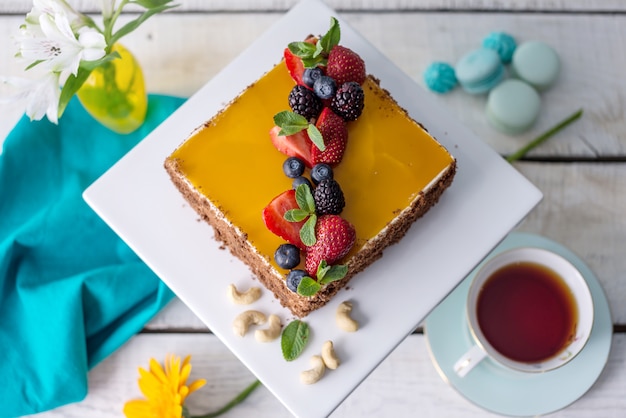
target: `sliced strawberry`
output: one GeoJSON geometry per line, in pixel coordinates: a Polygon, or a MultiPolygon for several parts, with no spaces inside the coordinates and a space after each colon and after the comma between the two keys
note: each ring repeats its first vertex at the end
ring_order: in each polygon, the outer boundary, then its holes
{"type": "Polygon", "coordinates": [[[311,152],[312,143],[305,129],[292,135],[279,135],[281,128],[278,126],[274,126],[269,132],[272,143],[276,149],[287,156],[300,158],[310,169],[313,166],[311,152]]]}
{"type": "Polygon", "coordinates": [[[348,133],[345,121],[339,116],[334,113],[330,108],[326,107],[322,111],[319,116],[316,125],[324,140],[325,150],[321,151],[314,143],[311,147],[311,156],[313,164],[322,163],[326,163],[332,166],[336,165],[341,161],[347,145],[348,133]]]}
{"type": "Polygon", "coordinates": [[[284,53],[284,57],[286,65],[290,75],[298,85],[305,85],[302,78],[304,71],[304,66],[301,58],[295,55],[287,48],[285,48],[284,53]]]}
{"type": "Polygon", "coordinates": [[[328,57],[327,68],[327,75],[333,78],[339,87],[346,82],[353,81],[361,85],[362,85],[366,78],[366,73],[365,64],[361,57],[351,49],[338,45],[331,50],[328,57]]]}
{"type": "Polygon", "coordinates": [[[349,222],[337,215],[324,215],[318,218],[315,229],[317,242],[306,250],[305,267],[307,271],[312,277],[316,277],[318,267],[321,261],[325,260],[328,265],[332,265],[348,254],[356,240],[356,234],[355,229],[349,222]]]}
{"type": "Polygon", "coordinates": [[[299,209],[298,205],[296,201],[294,189],[290,189],[277,196],[263,209],[262,216],[266,227],[274,234],[284,239],[288,242],[302,249],[306,248],[300,237],[300,230],[306,220],[298,222],[289,222],[284,217],[285,212],[291,209],[299,209]]]}

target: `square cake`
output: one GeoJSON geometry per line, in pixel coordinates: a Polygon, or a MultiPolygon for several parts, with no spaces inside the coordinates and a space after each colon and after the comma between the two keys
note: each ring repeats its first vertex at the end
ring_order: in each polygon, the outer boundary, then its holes
{"type": "MultiPolygon", "coordinates": [[[[348,268],[342,277],[332,281],[321,281],[309,270],[308,279],[319,283],[314,294],[303,294],[287,283],[286,276],[293,270],[306,270],[304,266],[312,247],[299,244],[303,259],[298,266],[287,269],[277,263],[274,256],[277,249],[285,243],[285,238],[277,235],[264,221],[264,212],[272,200],[293,188],[291,179],[282,170],[287,155],[277,149],[269,131],[275,131],[275,116],[290,108],[287,98],[296,85],[303,84],[298,76],[294,78],[290,52],[285,50],[286,57],[190,135],[165,161],[165,167],[174,184],[197,213],[213,227],[215,238],[224,243],[231,253],[247,264],[261,283],[275,295],[277,299],[295,315],[302,317],[323,306],[356,275],[382,256],[384,248],[401,240],[413,223],[430,209],[453,180],[456,170],[456,159],[400,106],[371,74],[360,81],[365,104],[358,118],[345,123],[349,139],[340,161],[332,164],[333,179],[340,185],[345,205],[339,215],[317,215],[318,226],[324,216],[339,216],[353,227],[354,240],[336,264],[348,268]]],[[[310,177],[312,162],[307,160],[305,176],[310,177]]],[[[321,100],[326,108],[330,101],[321,100]]]]}

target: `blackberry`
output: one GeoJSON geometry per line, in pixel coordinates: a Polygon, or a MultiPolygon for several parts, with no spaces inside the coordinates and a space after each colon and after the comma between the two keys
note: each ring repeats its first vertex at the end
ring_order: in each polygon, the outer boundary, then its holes
{"type": "Polygon", "coordinates": [[[317,118],[322,109],[322,103],[315,93],[304,86],[300,85],[296,85],[291,91],[288,98],[289,104],[293,112],[299,114],[309,120],[317,118]]]}
{"type": "Polygon", "coordinates": [[[357,82],[346,82],[338,89],[331,102],[331,108],[336,114],[340,116],[346,121],[355,121],[361,114],[364,107],[364,93],[362,88],[357,82]]]}
{"type": "Polygon", "coordinates": [[[325,163],[319,163],[314,165],[310,173],[311,179],[315,185],[319,184],[323,180],[327,178],[334,178],[333,171],[331,166],[325,163]]]}
{"type": "Polygon", "coordinates": [[[339,184],[333,179],[326,179],[321,181],[315,189],[313,195],[316,207],[316,212],[319,216],[331,214],[336,215],[340,214],[345,206],[345,202],[344,195],[339,184]]]}

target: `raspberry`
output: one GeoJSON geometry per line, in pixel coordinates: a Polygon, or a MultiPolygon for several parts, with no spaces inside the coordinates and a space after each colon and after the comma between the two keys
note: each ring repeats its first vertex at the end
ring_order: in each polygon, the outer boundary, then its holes
{"type": "Polygon", "coordinates": [[[359,84],[355,82],[346,82],[338,89],[332,100],[331,105],[332,110],[346,121],[355,121],[361,114],[364,107],[364,94],[363,90],[359,84]]]}
{"type": "Polygon", "coordinates": [[[338,182],[333,179],[326,179],[321,181],[315,189],[313,197],[314,197],[316,207],[316,211],[319,216],[330,214],[335,215],[340,214],[345,206],[345,201],[343,193],[338,182]]]}
{"type": "Polygon", "coordinates": [[[299,114],[309,120],[317,118],[322,109],[322,103],[315,93],[306,87],[301,85],[296,85],[291,91],[288,98],[289,104],[293,112],[299,114]]]}

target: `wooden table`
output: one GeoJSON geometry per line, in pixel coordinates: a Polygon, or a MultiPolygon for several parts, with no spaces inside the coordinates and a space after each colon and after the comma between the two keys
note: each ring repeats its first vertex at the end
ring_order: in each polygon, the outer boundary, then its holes
{"type": "MultiPolygon", "coordinates": [[[[508,154],[580,107],[585,108],[582,119],[514,165],[546,194],[542,203],[519,225],[518,230],[541,234],[568,246],[591,266],[608,295],[615,330],[610,359],[600,378],[585,396],[553,416],[574,417],[622,417],[626,412],[626,96],[626,5],[618,0],[518,1],[513,5],[495,0],[360,0],[328,0],[350,24],[421,85],[421,72],[434,59],[454,63],[466,52],[480,45],[482,38],[491,30],[505,30],[521,41],[536,39],[550,43],[562,57],[563,70],[555,87],[542,94],[544,108],[533,130],[514,138],[497,133],[487,124],[484,112],[485,97],[472,97],[459,90],[445,96],[433,95],[432,100],[442,102],[458,118],[498,152],[508,154]]],[[[296,1],[292,0],[180,0],[178,10],[153,18],[124,40],[144,66],[149,91],[184,96],[191,95],[276,21],[296,1]]],[[[209,384],[186,402],[193,414],[218,409],[255,378],[183,304],[175,300],[147,325],[146,329],[89,373],[89,396],[82,402],[44,413],[42,417],[119,417],[125,401],[138,395],[137,366],[146,367],[150,356],[162,360],[166,353],[193,355],[193,376],[206,378],[209,384]]],[[[335,412],[335,417],[422,416],[444,417],[494,416],[466,400],[440,378],[429,357],[424,336],[419,330],[405,340],[335,412]]],[[[3,0],[0,4],[0,75],[21,75],[21,66],[11,59],[14,50],[10,35],[15,34],[31,4],[26,0],[3,0]]],[[[286,417],[291,415],[269,391],[262,387],[228,416],[239,417],[286,417]]],[[[0,141],[4,138],[22,112],[11,108],[0,115],[0,141]]],[[[98,12],[97,0],[69,0],[81,10],[98,12]]]]}

